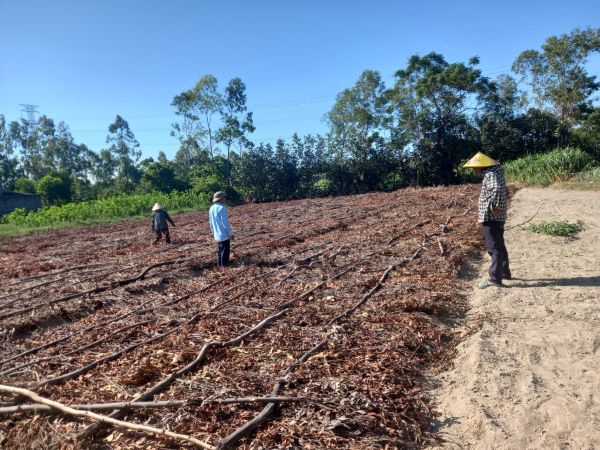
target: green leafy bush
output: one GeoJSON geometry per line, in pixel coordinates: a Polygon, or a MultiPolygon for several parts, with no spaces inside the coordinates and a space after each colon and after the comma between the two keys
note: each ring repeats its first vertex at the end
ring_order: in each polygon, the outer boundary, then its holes
{"type": "Polygon", "coordinates": [[[217,175],[213,174],[209,174],[204,176],[196,177],[193,182],[193,187],[197,192],[201,192],[212,195],[217,191],[222,190],[224,182],[217,175]]]}
{"type": "Polygon", "coordinates": [[[26,177],[21,177],[15,180],[15,186],[14,190],[17,192],[26,193],[36,193],[35,184],[35,182],[26,177]]]}
{"type": "Polygon", "coordinates": [[[67,202],[71,199],[71,190],[72,182],[69,176],[64,174],[61,176],[58,174],[47,174],[37,181],[36,186],[36,190],[41,196],[44,204],[59,204],[67,202]]]}
{"type": "Polygon", "coordinates": [[[585,225],[583,221],[579,220],[573,224],[566,221],[542,222],[538,224],[533,224],[528,226],[527,229],[536,233],[574,238],[578,233],[584,229],[585,225]]]}
{"type": "Polygon", "coordinates": [[[312,184],[311,189],[311,194],[315,196],[325,196],[333,194],[333,184],[331,180],[326,178],[322,178],[312,184]]]}

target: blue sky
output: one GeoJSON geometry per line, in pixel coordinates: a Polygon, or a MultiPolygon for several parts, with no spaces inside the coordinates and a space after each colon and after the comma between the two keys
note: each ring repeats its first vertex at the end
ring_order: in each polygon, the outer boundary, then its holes
{"type": "MultiPolygon", "coordinates": [[[[475,54],[481,58],[480,68],[490,77],[509,72],[512,63],[521,50],[540,47],[548,36],[567,33],[576,27],[600,26],[600,5],[596,0],[548,1],[400,1],[308,0],[284,1],[118,0],[84,1],[0,0],[0,112],[9,122],[22,116],[20,104],[38,104],[40,113],[68,124],[77,143],[85,143],[96,152],[105,146],[106,129],[118,113],[127,120],[140,143],[144,156],[156,156],[160,149],[172,158],[179,144],[168,134],[175,117],[171,102],[174,96],[191,87],[203,74],[214,74],[222,88],[232,77],[240,77],[246,84],[249,109],[254,112],[256,131],[251,138],[255,141],[274,142],[279,136],[288,139],[292,134],[324,133],[327,129],[322,119],[341,90],[351,87],[364,69],[378,70],[390,86],[395,71],[404,67],[411,54],[442,53],[449,62],[464,61],[475,54]]],[[[600,74],[600,58],[594,57],[589,66],[591,73],[600,74]]]]}

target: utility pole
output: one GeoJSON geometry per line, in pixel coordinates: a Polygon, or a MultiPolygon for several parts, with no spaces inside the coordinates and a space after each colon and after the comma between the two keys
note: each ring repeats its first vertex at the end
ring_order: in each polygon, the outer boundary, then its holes
{"type": "Polygon", "coordinates": [[[24,108],[20,111],[25,114],[29,132],[33,132],[37,123],[36,114],[39,114],[38,105],[28,104],[21,104],[19,105],[24,108]]]}
{"type": "MultiPolygon", "coordinates": [[[[36,113],[39,114],[37,110],[38,106],[31,104],[19,104],[23,109],[21,110],[23,119],[27,125],[27,145],[24,145],[22,153],[25,160],[29,158],[32,154],[33,156],[41,153],[39,140],[35,138],[35,133],[37,124],[36,113]]],[[[34,178],[32,170],[31,164],[25,162],[23,163],[25,174],[30,178],[34,178]]]]}

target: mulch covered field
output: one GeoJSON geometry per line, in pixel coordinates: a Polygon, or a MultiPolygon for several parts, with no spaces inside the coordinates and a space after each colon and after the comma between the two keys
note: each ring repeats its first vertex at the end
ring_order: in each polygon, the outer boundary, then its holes
{"type": "Polygon", "coordinates": [[[343,197],[247,205],[229,210],[236,238],[232,245],[232,266],[224,271],[215,268],[215,248],[204,211],[176,216],[172,245],[151,246],[150,221],[130,221],[112,225],[91,226],[0,241],[0,384],[28,389],[45,398],[127,422],[170,431],[197,441],[100,424],[94,419],[71,416],[16,394],[0,393],[0,447],[14,449],[45,448],[190,448],[194,447],[289,448],[390,448],[418,446],[436,438],[426,432],[435,414],[434,402],[423,388],[425,374],[446,365],[453,352],[452,321],[466,309],[458,278],[460,265],[482,244],[475,222],[477,186],[443,188],[417,189],[343,197]]]}

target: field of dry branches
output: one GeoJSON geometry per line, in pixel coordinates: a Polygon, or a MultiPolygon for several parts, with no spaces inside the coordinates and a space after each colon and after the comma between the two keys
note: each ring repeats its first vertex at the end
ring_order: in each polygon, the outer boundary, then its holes
{"type": "Polygon", "coordinates": [[[215,268],[215,246],[208,229],[206,211],[175,216],[172,245],[152,246],[149,220],[78,228],[0,241],[0,384],[27,389],[58,403],[148,428],[133,430],[60,411],[16,392],[0,393],[0,447],[14,449],[45,448],[221,448],[392,448],[417,446],[436,438],[427,431],[434,414],[434,403],[423,389],[423,374],[445,365],[453,351],[452,320],[464,313],[465,303],[459,292],[458,268],[482,244],[475,222],[477,186],[416,189],[333,198],[246,205],[229,210],[236,239],[232,244],[232,266],[224,270],[215,268]],[[162,436],[152,429],[166,430],[177,435],[162,436]]]}

